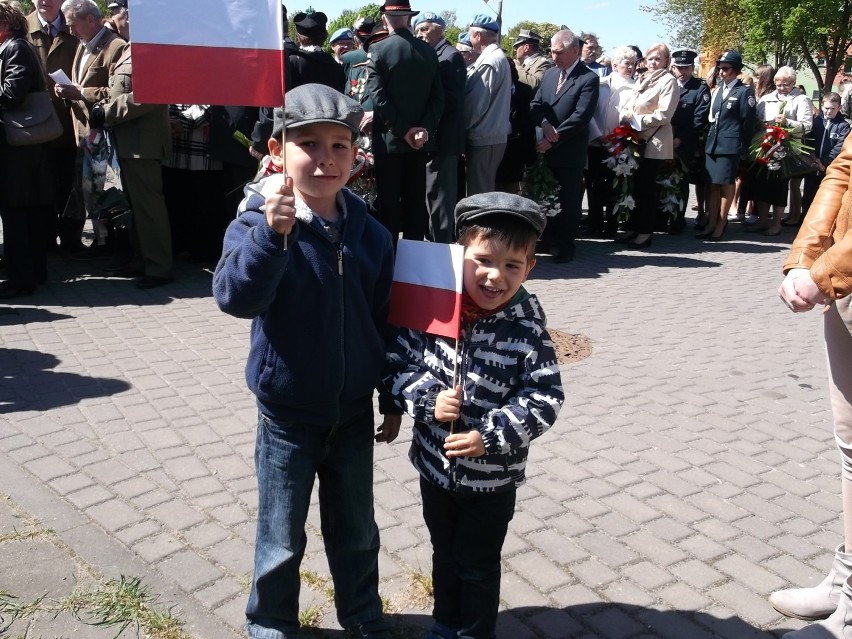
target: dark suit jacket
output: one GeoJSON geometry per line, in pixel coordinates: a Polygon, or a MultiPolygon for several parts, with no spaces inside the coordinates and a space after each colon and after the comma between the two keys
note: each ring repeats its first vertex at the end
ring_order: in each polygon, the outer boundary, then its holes
{"type": "Polygon", "coordinates": [[[421,150],[434,151],[434,140],[444,105],[444,91],[441,84],[437,54],[431,46],[415,37],[407,30],[400,30],[369,46],[366,88],[374,103],[374,117],[372,139],[374,153],[401,153],[416,152],[404,140],[405,135],[411,127],[423,127],[429,131],[429,142],[421,150]]]}
{"type": "Polygon", "coordinates": [[[756,115],[756,101],[752,88],[744,85],[738,79],[725,100],[721,99],[723,85],[718,85],[711,100],[710,115],[718,114],[715,122],[711,122],[705,146],[706,153],[717,155],[738,155],[747,151],[754,131],[756,115]]]}
{"type": "Polygon", "coordinates": [[[342,66],[328,53],[324,51],[309,51],[298,49],[286,57],[286,65],[285,80],[288,90],[304,84],[314,83],[326,85],[342,93],[345,83],[345,76],[342,66]]]}
{"type": "Polygon", "coordinates": [[[435,49],[438,56],[440,77],[444,93],[444,106],[436,136],[436,153],[443,155],[458,155],[464,152],[466,135],[465,134],[464,101],[466,74],[466,66],[460,52],[453,47],[447,40],[443,39],[438,44],[435,49]]]}
{"type": "Polygon", "coordinates": [[[557,96],[556,89],[561,70],[557,67],[550,68],[545,72],[538,90],[531,103],[531,119],[536,126],[541,126],[544,121],[549,121],[556,129],[560,139],[544,154],[548,164],[555,167],[574,168],[583,168],[586,160],[586,151],[589,140],[589,124],[594,114],[598,99],[600,79],[598,75],[586,67],[582,62],[578,62],[567,78],[565,83],[557,96]]]}
{"type": "Polygon", "coordinates": [[[675,150],[678,156],[690,167],[695,163],[697,155],[703,157],[703,148],[702,139],[705,135],[710,104],[709,89],[704,81],[693,76],[681,89],[678,108],[671,120],[674,138],[680,139],[680,144],[675,150]]]}
{"type": "MultiPolygon", "coordinates": [[[[36,11],[27,15],[27,34],[29,41],[33,44],[44,67],[49,74],[61,68],[71,79],[73,62],[79,40],[69,32],[63,16],[61,29],[51,43],[48,37],[43,31],[36,11]]],[[[75,138],[73,124],[69,105],[61,98],[55,95],[54,88],[55,82],[48,77],[48,89],[56,112],[63,126],[63,135],[49,145],[54,148],[76,148],[77,142],[75,138]]]]}

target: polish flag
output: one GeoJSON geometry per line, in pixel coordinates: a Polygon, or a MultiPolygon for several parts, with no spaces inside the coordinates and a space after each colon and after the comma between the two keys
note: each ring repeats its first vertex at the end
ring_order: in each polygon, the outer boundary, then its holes
{"type": "Polygon", "coordinates": [[[132,48],[134,100],[139,103],[170,104],[174,103],[237,106],[280,106],[283,97],[282,48],[283,29],[281,0],[132,0],[132,48]]]}
{"type": "Polygon", "coordinates": [[[460,329],[463,261],[464,247],[459,245],[407,240],[402,239],[398,242],[388,321],[392,324],[454,339],[458,338],[460,329]]]}

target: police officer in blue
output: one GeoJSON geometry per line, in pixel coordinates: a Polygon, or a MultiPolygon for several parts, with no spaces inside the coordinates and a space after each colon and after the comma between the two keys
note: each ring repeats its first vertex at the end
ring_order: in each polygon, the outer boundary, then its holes
{"type": "Polygon", "coordinates": [[[670,220],[668,230],[670,234],[680,234],[685,226],[685,215],[689,194],[689,183],[695,184],[699,207],[703,204],[704,176],[704,148],[710,103],[710,93],[706,83],[693,75],[697,53],[689,50],[679,50],[672,53],[672,62],[671,71],[677,80],[680,89],[679,106],[672,119],[675,153],[682,162],[687,172],[682,176],[680,187],[682,204],[680,210],[674,219],[670,220]]]}
{"type": "Polygon", "coordinates": [[[738,78],[743,66],[742,56],[736,51],[725,49],[717,61],[717,84],[711,95],[709,119],[710,125],[705,146],[705,166],[708,185],[706,206],[707,224],[696,237],[712,241],[721,240],[726,227],[728,214],[734,198],[736,176],[742,155],[747,152],[754,130],[756,115],[756,101],[752,88],[743,84],[738,78]]]}

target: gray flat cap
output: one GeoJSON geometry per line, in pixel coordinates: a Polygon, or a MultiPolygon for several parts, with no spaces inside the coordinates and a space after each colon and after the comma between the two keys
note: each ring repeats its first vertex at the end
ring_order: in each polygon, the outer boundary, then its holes
{"type": "Polygon", "coordinates": [[[360,104],[351,98],[325,85],[312,83],[298,86],[287,92],[285,96],[285,107],[274,109],[273,137],[278,137],[284,128],[289,129],[316,123],[334,123],[343,125],[350,129],[354,135],[359,135],[360,125],[364,112],[360,104]]]}
{"type": "Polygon", "coordinates": [[[473,223],[482,224],[486,216],[499,215],[512,216],[523,220],[529,224],[536,232],[540,236],[546,225],[546,217],[540,206],[532,200],[514,194],[499,192],[487,192],[478,194],[464,198],[458,202],[455,209],[456,225],[459,235],[465,227],[473,223]]]}

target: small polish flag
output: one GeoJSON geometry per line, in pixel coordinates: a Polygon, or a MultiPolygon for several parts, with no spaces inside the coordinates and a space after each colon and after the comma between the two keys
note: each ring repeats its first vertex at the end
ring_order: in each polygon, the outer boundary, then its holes
{"type": "Polygon", "coordinates": [[[388,321],[392,324],[454,339],[458,339],[460,328],[464,247],[459,245],[407,240],[402,239],[398,242],[388,321]]]}
{"type": "Polygon", "coordinates": [[[282,51],[283,26],[281,0],[133,0],[132,45],[134,101],[140,103],[165,104],[203,104],[233,106],[272,106],[281,104],[283,94],[282,51]]]}

